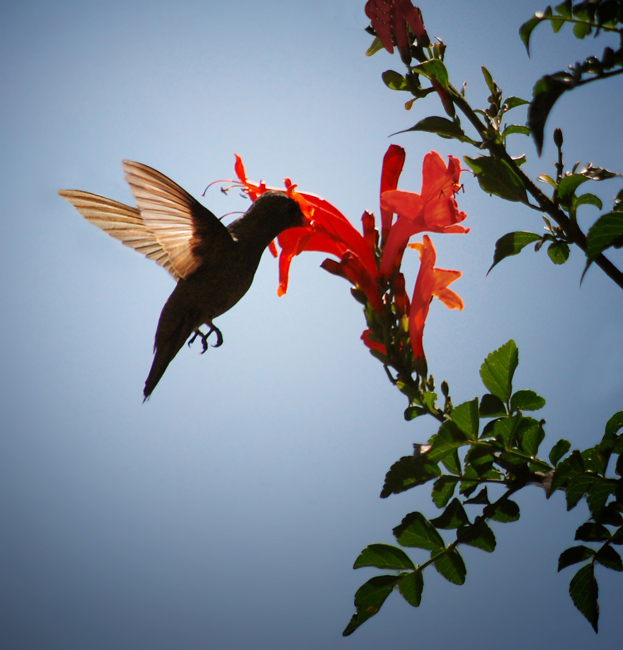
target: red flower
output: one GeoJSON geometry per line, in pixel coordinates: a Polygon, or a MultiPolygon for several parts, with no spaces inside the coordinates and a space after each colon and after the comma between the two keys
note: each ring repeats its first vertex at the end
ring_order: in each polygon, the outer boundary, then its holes
{"type": "MultiPolygon", "coordinates": [[[[332,254],[339,258],[340,262],[330,261],[328,270],[344,277],[362,289],[375,310],[382,310],[381,298],[377,283],[378,269],[373,250],[374,226],[374,218],[372,214],[365,212],[362,218],[365,236],[358,232],[340,211],[323,198],[307,193],[295,191],[296,186],[288,179],[284,179],[286,192],[300,204],[302,212],[311,223],[306,227],[289,229],[280,234],[277,240],[281,249],[279,256],[279,270],[280,282],[277,295],[283,296],[287,290],[290,265],[293,257],[304,251],[317,251],[332,254]],[[340,266],[339,272],[334,265],[340,266]]],[[[274,188],[267,187],[263,182],[256,184],[248,181],[241,158],[236,154],[235,172],[241,185],[253,200],[263,193],[274,188]]],[[[272,245],[271,249],[275,255],[277,250],[272,245]]]]}
{"type": "Polygon", "coordinates": [[[366,329],[362,334],[360,338],[369,349],[377,351],[386,356],[387,352],[385,345],[377,341],[372,338],[372,332],[370,329],[366,329]]]}
{"type": "Polygon", "coordinates": [[[412,59],[409,53],[410,45],[410,40],[407,30],[407,23],[417,40],[418,47],[427,47],[430,43],[422,18],[420,10],[412,4],[411,0],[368,0],[365,7],[365,13],[371,21],[373,28],[384,47],[390,54],[394,51],[393,45],[396,44],[403,60],[407,63],[412,59]]]}
{"type": "Polygon", "coordinates": [[[458,233],[465,233],[470,230],[456,224],[466,219],[466,214],[459,211],[454,195],[459,190],[460,165],[459,160],[449,155],[448,167],[437,152],[430,152],[424,157],[422,190],[420,194],[393,189],[383,192],[381,196],[381,209],[398,214],[398,218],[391,228],[386,240],[381,261],[380,272],[383,277],[387,277],[395,267],[410,237],[421,232],[458,233]]]}
{"type": "MultiPolygon", "coordinates": [[[[381,198],[385,192],[396,189],[404,164],[406,154],[404,149],[397,145],[391,144],[384,157],[383,161],[380,192],[381,198]]],[[[392,224],[393,216],[393,211],[384,208],[381,200],[382,244],[384,246],[392,224]]]]}
{"type": "Polygon", "coordinates": [[[450,309],[463,309],[463,302],[457,294],[447,287],[462,275],[459,271],[434,268],[436,260],[436,251],[429,237],[424,234],[423,241],[409,246],[418,250],[420,254],[421,265],[416,281],[409,314],[409,330],[412,349],[419,374],[426,374],[426,364],[423,346],[423,332],[431,301],[434,296],[443,302],[450,309]]]}

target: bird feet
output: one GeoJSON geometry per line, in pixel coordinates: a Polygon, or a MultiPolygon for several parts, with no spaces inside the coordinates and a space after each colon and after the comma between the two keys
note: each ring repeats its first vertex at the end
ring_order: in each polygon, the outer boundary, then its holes
{"type": "Polygon", "coordinates": [[[211,325],[207,333],[205,334],[198,328],[196,329],[194,334],[192,338],[188,341],[188,346],[190,347],[198,336],[201,338],[203,349],[201,353],[202,355],[207,351],[208,347],[208,339],[212,332],[215,332],[217,336],[217,341],[212,347],[218,347],[222,345],[223,339],[221,331],[215,326],[211,325]]]}

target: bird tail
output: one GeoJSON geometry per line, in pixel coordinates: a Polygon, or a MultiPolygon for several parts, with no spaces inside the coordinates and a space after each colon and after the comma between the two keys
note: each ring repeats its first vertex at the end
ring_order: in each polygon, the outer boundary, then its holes
{"type": "Polygon", "coordinates": [[[144,402],[148,399],[162,377],[168,366],[179,351],[196,327],[191,323],[191,319],[188,316],[180,320],[176,328],[172,330],[163,342],[159,331],[156,336],[155,356],[148,376],[145,383],[144,392],[144,402]]]}

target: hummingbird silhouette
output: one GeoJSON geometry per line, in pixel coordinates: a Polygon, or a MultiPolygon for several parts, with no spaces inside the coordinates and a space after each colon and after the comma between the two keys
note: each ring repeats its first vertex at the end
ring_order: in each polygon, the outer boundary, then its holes
{"type": "Polygon", "coordinates": [[[301,227],[307,223],[297,202],[284,192],[268,191],[258,198],[243,216],[226,226],[210,211],[169,178],[152,168],[141,163],[123,160],[125,177],[136,200],[137,208],[94,194],[78,190],[59,190],[59,194],[70,202],[87,220],[124,244],[145,255],[166,269],[178,283],[162,309],[155,336],[154,360],[144,386],[144,401],[150,396],[170,363],[188,339],[190,345],[197,337],[201,338],[204,353],[208,347],[208,337],[215,332],[217,340],[213,347],[222,345],[223,337],[213,320],[233,307],[250,288],[263,251],[275,237],[288,228],[301,227]],[[200,328],[205,324],[209,328],[206,334],[200,328]]]}

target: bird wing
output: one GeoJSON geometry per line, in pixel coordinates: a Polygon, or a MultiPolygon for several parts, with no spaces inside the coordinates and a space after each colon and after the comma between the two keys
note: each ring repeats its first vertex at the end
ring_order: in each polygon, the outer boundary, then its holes
{"type": "Polygon", "coordinates": [[[195,271],[201,264],[209,258],[213,250],[218,247],[222,250],[232,246],[234,241],[226,228],[217,217],[172,180],[154,169],[140,163],[124,160],[123,165],[127,180],[135,197],[144,224],[153,234],[166,253],[171,264],[177,274],[183,278],[195,271]]]}
{"type": "Polygon", "coordinates": [[[153,232],[148,228],[142,218],[138,209],[98,195],[78,190],[60,190],[59,194],[71,203],[85,219],[116,239],[153,260],[166,269],[177,281],[181,277],[171,262],[167,252],[160,243],[153,232]]]}

